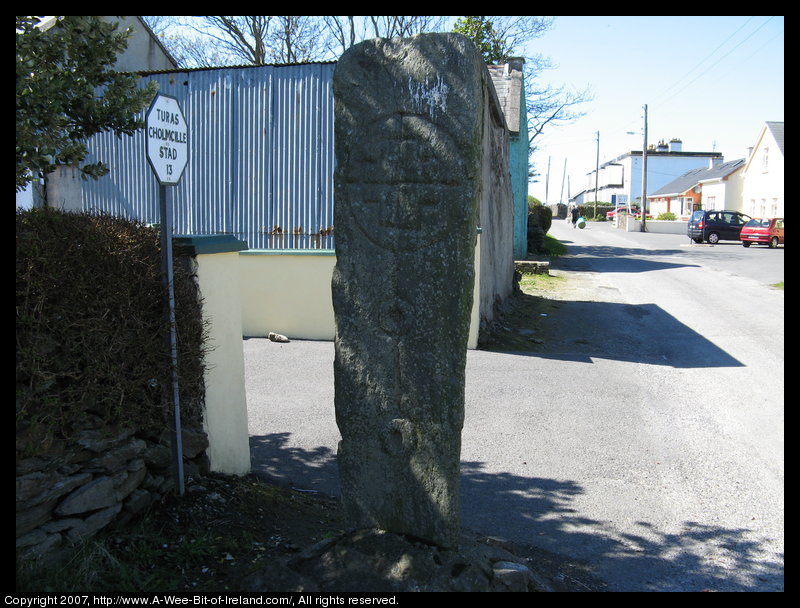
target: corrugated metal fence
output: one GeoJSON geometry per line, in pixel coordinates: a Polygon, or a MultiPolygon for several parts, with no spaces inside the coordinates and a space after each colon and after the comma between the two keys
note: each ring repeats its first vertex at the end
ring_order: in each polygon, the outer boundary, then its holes
{"type": "MultiPolygon", "coordinates": [[[[286,248],[313,249],[333,249],[333,171],[334,167],[332,78],[335,63],[279,66],[237,67],[154,74],[145,77],[158,82],[162,93],[178,98],[189,128],[189,161],[179,185],[167,187],[169,201],[174,200],[174,229],[177,234],[231,234],[247,242],[251,249],[286,248]]],[[[158,183],[145,158],[145,136],[143,130],[132,137],[101,134],[91,139],[89,159],[103,159],[110,167],[110,173],[99,180],[88,180],[82,183],[82,206],[85,211],[101,211],[150,223],[158,223],[158,183]]]]}

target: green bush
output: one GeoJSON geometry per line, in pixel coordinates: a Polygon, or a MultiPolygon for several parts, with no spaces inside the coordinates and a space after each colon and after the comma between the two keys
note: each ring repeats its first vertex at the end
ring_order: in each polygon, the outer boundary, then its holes
{"type": "MultiPolygon", "coordinates": [[[[149,429],[164,428],[171,418],[171,393],[170,358],[167,346],[168,326],[165,316],[165,289],[162,280],[159,230],[111,216],[65,213],[44,209],[16,212],[16,431],[36,429],[38,436],[68,438],[85,416],[100,417],[110,425],[149,429]]],[[[175,257],[175,301],[182,416],[194,423],[202,416],[205,329],[198,294],[187,263],[175,257]]]]}
{"type": "Polygon", "coordinates": [[[581,214],[587,219],[598,221],[605,221],[607,218],[607,213],[614,210],[615,206],[612,204],[604,202],[588,202],[581,206],[580,207],[581,214]],[[596,207],[596,214],[595,211],[595,205],[596,207]]]}
{"type": "Polygon", "coordinates": [[[660,213],[656,218],[657,220],[674,221],[678,218],[676,216],[674,213],[670,212],[660,213]]]}
{"type": "Polygon", "coordinates": [[[529,207],[529,224],[532,221],[541,227],[543,232],[545,234],[549,231],[552,224],[552,218],[553,216],[552,211],[549,207],[541,205],[534,205],[534,206],[529,207]],[[532,220],[530,216],[534,216],[532,220]]]}

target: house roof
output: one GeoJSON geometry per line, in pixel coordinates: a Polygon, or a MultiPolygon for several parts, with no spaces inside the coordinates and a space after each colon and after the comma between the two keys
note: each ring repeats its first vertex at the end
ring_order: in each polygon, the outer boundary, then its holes
{"type": "Polygon", "coordinates": [[[766,121],[760,130],[754,146],[751,151],[751,153],[747,160],[745,172],[747,172],[755,156],[754,151],[759,148],[764,138],[765,134],[769,131],[778,146],[781,155],[784,155],[784,122],[772,121],[766,121]]]}
{"type": "Polygon", "coordinates": [[[784,153],[784,122],[767,121],[766,124],[767,127],[771,132],[775,140],[779,147],[782,154],[784,153]]]}
{"type": "MultiPolygon", "coordinates": [[[[132,16],[136,21],[153,43],[157,45],[161,51],[167,58],[170,63],[177,67],[178,63],[169,51],[164,45],[159,37],[154,33],[141,16],[132,16]]],[[[42,16],[36,27],[43,31],[47,31],[53,27],[64,16],[42,16]]],[[[118,21],[124,17],[101,16],[102,19],[109,21],[118,21]]]]}
{"type": "Polygon", "coordinates": [[[722,179],[727,177],[744,166],[746,159],[738,159],[733,161],[718,164],[710,168],[699,168],[690,170],[662,187],[648,196],[648,198],[669,196],[672,195],[680,195],[691,189],[699,183],[722,179]]]}

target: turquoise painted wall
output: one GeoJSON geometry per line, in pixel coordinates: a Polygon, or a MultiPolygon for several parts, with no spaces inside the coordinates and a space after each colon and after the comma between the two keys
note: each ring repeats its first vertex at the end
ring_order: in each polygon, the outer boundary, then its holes
{"type": "Polygon", "coordinates": [[[529,159],[528,151],[529,147],[527,121],[527,110],[524,97],[524,80],[520,109],[520,133],[510,137],[510,150],[509,159],[514,205],[514,257],[519,260],[527,257],[527,206],[529,159]]]}

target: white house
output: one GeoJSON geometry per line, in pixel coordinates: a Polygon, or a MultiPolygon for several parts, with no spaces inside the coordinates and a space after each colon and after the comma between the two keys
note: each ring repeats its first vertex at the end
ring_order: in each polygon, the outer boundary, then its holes
{"type": "MultiPolygon", "coordinates": [[[[643,156],[642,151],[630,151],[599,166],[599,172],[593,171],[588,173],[582,200],[587,203],[595,200],[595,186],[597,190],[596,201],[632,203],[641,199],[642,174],[643,156]]],[[[723,155],[717,152],[693,152],[683,151],[681,139],[673,139],[667,143],[661,142],[657,145],[648,147],[647,156],[647,193],[651,194],[692,169],[707,168],[710,164],[722,163],[723,155]]]]}
{"type": "Polygon", "coordinates": [[[784,217],[784,122],[766,122],[762,127],[751,153],[745,164],[743,172],[742,212],[755,217],[784,217]]]}

